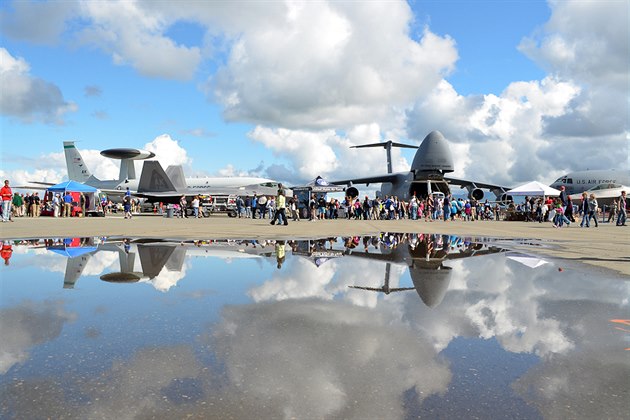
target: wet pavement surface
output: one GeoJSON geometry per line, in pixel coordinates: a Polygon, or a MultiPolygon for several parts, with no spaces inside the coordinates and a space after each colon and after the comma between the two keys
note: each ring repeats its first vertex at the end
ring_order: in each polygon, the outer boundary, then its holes
{"type": "Polygon", "coordinates": [[[592,269],[575,262],[539,257],[535,252],[511,251],[509,241],[444,235],[383,233],[377,236],[285,241],[182,241],[112,238],[82,238],[5,241],[1,252],[6,264],[0,269],[0,418],[379,418],[628,418],[630,405],[630,282],[627,277],[592,269]]]}

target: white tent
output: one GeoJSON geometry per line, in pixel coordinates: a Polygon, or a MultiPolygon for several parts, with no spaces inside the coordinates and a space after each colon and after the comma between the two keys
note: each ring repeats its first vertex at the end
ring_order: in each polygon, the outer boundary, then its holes
{"type": "Polygon", "coordinates": [[[541,183],[536,181],[532,181],[517,187],[506,192],[507,194],[514,195],[546,196],[560,196],[560,191],[556,189],[552,188],[541,183]]]}
{"type": "Polygon", "coordinates": [[[510,259],[516,261],[528,267],[532,268],[536,268],[548,263],[548,261],[537,257],[525,254],[514,252],[509,252],[505,255],[510,259]]]}

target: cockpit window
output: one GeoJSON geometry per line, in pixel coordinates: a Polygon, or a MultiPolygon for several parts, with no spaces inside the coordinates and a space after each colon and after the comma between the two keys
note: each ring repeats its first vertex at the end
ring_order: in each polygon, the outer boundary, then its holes
{"type": "Polygon", "coordinates": [[[566,181],[567,184],[573,184],[573,182],[572,178],[567,178],[566,181]]]}

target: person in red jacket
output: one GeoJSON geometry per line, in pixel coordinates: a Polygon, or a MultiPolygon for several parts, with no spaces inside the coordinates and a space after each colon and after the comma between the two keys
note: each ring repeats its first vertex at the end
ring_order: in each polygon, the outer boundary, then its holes
{"type": "Polygon", "coordinates": [[[1,242],[0,253],[0,257],[4,260],[5,264],[5,265],[9,265],[9,261],[11,257],[13,252],[11,243],[7,241],[8,242],[1,242]]]}
{"type": "Polygon", "coordinates": [[[4,186],[0,190],[0,194],[2,201],[2,222],[6,222],[10,220],[11,209],[13,194],[11,189],[9,185],[9,180],[4,180],[4,186]]]}

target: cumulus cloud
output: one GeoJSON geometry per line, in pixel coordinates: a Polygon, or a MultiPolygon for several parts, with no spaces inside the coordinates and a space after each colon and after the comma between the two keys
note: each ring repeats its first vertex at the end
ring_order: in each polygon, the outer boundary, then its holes
{"type": "Polygon", "coordinates": [[[90,45],[96,45],[111,55],[114,63],[121,65],[130,65],[141,74],[146,76],[182,80],[191,80],[201,59],[200,49],[196,47],[189,47],[178,45],[171,39],[164,35],[169,25],[170,19],[166,16],[156,13],[146,13],[137,2],[118,1],[116,2],[82,2],[83,16],[91,21],[91,25],[82,30],[78,37],[80,42],[90,45]]]}
{"type": "Polygon", "coordinates": [[[150,142],[145,144],[144,149],[155,153],[155,159],[159,161],[162,165],[165,168],[171,165],[178,165],[189,166],[192,162],[192,158],[189,157],[185,149],[181,147],[178,141],[173,139],[169,134],[162,134],[150,142]]]}
{"type": "Polygon", "coordinates": [[[299,3],[287,4],[287,10],[252,25],[242,26],[246,21],[233,23],[243,31],[232,46],[228,60],[212,79],[210,89],[218,102],[222,104],[227,119],[298,129],[320,129],[334,127],[348,127],[388,117],[396,113],[395,107],[403,106],[417,96],[430,91],[441,78],[453,68],[457,55],[452,38],[436,36],[426,28],[418,42],[408,36],[413,13],[405,2],[371,3],[355,7],[351,4],[335,3],[299,3]],[[377,16],[380,31],[372,31],[377,16]]]}
{"type": "MultiPolygon", "coordinates": [[[[259,125],[248,134],[251,139],[262,144],[273,152],[275,156],[287,160],[290,166],[286,168],[274,168],[275,173],[288,176],[292,174],[291,181],[297,183],[310,181],[319,176],[329,179],[349,178],[364,175],[387,172],[385,152],[381,149],[351,149],[350,146],[372,142],[377,142],[387,135],[383,133],[377,123],[352,127],[342,137],[334,130],[309,131],[280,128],[275,129],[259,125]],[[345,165],[344,162],[353,162],[345,165]]],[[[394,170],[409,170],[409,164],[401,155],[399,150],[395,148],[392,152],[392,157],[394,170]]]]}
{"type": "Polygon", "coordinates": [[[0,27],[3,34],[10,37],[22,40],[43,44],[48,44],[57,42],[59,36],[65,29],[67,20],[75,16],[79,10],[79,1],[47,2],[23,1],[13,1],[10,5],[11,13],[6,10],[0,11],[0,27]]]}
{"type": "Polygon", "coordinates": [[[0,113],[7,116],[16,118],[27,123],[38,121],[47,123],[64,124],[64,114],[75,111],[79,108],[73,103],[65,100],[60,89],[54,84],[30,75],[30,66],[22,57],[14,57],[4,48],[0,48],[0,82],[2,86],[2,95],[0,95],[0,113]]]}

